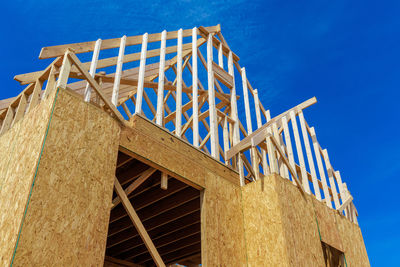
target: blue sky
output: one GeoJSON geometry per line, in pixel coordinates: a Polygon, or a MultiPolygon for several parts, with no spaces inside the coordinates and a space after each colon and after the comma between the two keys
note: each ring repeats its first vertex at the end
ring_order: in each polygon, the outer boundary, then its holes
{"type": "Polygon", "coordinates": [[[253,86],[259,89],[262,102],[275,115],[313,96],[317,97],[318,103],[305,111],[306,118],[316,129],[321,146],[328,148],[333,166],[340,171],[354,197],[360,215],[359,220],[372,266],[394,266],[398,261],[396,252],[400,236],[399,228],[400,222],[398,196],[400,165],[399,116],[398,105],[400,82],[400,1],[350,1],[346,0],[330,1],[321,0],[311,1],[185,1],[177,2],[159,1],[115,1],[14,1],[2,2],[0,60],[1,99],[17,95],[22,88],[12,79],[14,75],[44,68],[50,62],[37,59],[41,47],[60,44],[118,37],[125,34],[133,35],[200,26],[221,25],[224,36],[233,51],[241,57],[240,64],[246,67],[247,75],[253,86]]]}

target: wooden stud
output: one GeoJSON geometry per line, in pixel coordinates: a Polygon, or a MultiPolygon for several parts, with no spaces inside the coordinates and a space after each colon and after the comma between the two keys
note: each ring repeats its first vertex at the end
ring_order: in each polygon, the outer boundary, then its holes
{"type": "MultiPolygon", "coordinates": [[[[281,156],[279,155],[277,156],[279,169],[280,175],[284,178],[289,179],[288,166],[284,165],[286,164],[282,164],[283,162],[284,161],[280,158],[281,156]]],[[[284,153],[285,151],[285,147],[278,130],[277,122],[276,122],[272,124],[273,135],[279,143],[280,147],[284,153]]]]}
{"type": "Polygon", "coordinates": [[[134,225],[136,229],[141,237],[156,265],[164,267],[166,266],[162,260],[157,250],[148,234],[141,221],[134,209],[132,205],[124,191],[117,178],[115,178],[114,187],[115,185],[115,190],[117,194],[120,198],[123,205],[134,225]]]}
{"type": "MultiPolygon", "coordinates": [[[[275,154],[275,150],[270,137],[266,139],[267,143],[267,149],[269,162],[270,170],[271,173],[275,173],[278,174],[278,168],[275,154]]],[[[267,130],[268,134],[272,136],[272,131],[271,127],[268,127],[267,130]]]]}
{"type": "Polygon", "coordinates": [[[35,83],[34,85],[34,89],[31,95],[27,110],[27,112],[30,112],[38,103],[40,99],[40,95],[42,90],[43,83],[42,81],[38,79],[35,83]]]}
{"type": "Polygon", "coordinates": [[[334,183],[333,171],[332,167],[330,163],[328,154],[327,149],[325,149],[321,152],[323,153],[323,157],[325,161],[325,165],[327,170],[328,175],[331,189],[336,209],[340,206],[340,204],[336,188],[335,181],[334,183]]]}
{"type": "Polygon", "coordinates": [[[161,189],[166,190],[168,189],[168,174],[164,172],[161,172],[161,181],[160,185],[161,189]]]}
{"type": "Polygon", "coordinates": [[[24,116],[26,108],[27,102],[27,98],[25,94],[23,92],[20,97],[20,100],[17,108],[15,114],[14,118],[10,127],[10,128],[24,116]]]}
{"type": "Polygon", "coordinates": [[[68,49],[63,58],[63,60],[57,83],[57,88],[58,88],[66,89],[66,87],[70,73],[71,68],[71,64],[70,60],[68,56],[69,50],[68,52],[68,49]]]}
{"type": "Polygon", "coordinates": [[[211,156],[218,160],[218,148],[219,144],[218,137],[218,128],[215,101],[214,77],[212,68],[213,58],[213,41],[212,34],[209,34],[207,44],[207,61],[208,83],[208,98],[210,114],[210,130],[211,134],[210,138],[211,142],[211,156]]]}
{"type": "Polygon", "coordinates": [[[57,67],[54,65],[52,65],[49,76],[47,82],[46,87],[42,96],[42,99],[46,98],[54,88],[56,84],[56,79],[55,74],[57,70],[57,67]]]}
{"type": "Polygon", "coordinates": [[[113,105],[117,107],[118,106],[119,92],[120,83],[122,72],[123,61],[125,50],[126,39],[126,35],[124,35],[121,39],[116,69],[114,82],[113,89],[112,97],[111,101],[113,105]]]}
{"type": "Polygon", "coordinates": [[[219,44],[218,53],[218,63],[219,67],[223,69],[223,52],[222,48],[223,44],[221,43],[219,44]]]}
{"type": "Polygon", "coordinates": [[[177,78],[176,99],[176,108],[175,127],[175,134],[179,137],[181,137],[182,123],[182,30],[181,28],[178,32],[177,47],[177,78]]]}
{"type": "Polygon", "coordinates": [[[293,132],[295,140],[296,148],[300,166],[302,179],[303,187],[304,187],[306,192],[309,194],[311,193],[308,180],[307,173],[305,165],[301,143],[298,130],[295,112],[292,110],[290,114],[292,125],[293,132]]]}
{"type": "MultiPolygon", "coordinates": [[[[282,123],[285,139],[286,143],[286,147],[288,156],[289,163],[294,170],[296,170],[293,151],[290,134],[286,115],[283,117],[282,118],[282,123]]],[[[295,185],[295,180],[293,176],[292,177],[292,181],[295,185]]]]}
{"type": "MultiPolygon", "coordinates": [[[[90,67],[89,73],[93,78],[95,74],[97,66],[100,49],[102,40],[100,39],[98,39],[95,44],[91,62],[90,67]]],[[[84,93],[84,98],[85,102],[89,102],[91,98],[91,89],[89,84],[87,81],[84,93]]]]}
{"type": "Polygon", "coordinates": [[[135,113],[142,114],[142,105],[144,86],[144,77],[146,61],[147,45],[148,38],[148,34],[146,32],[143,36],[141,51],[140,65],[139,72],[138,83],[136,100],[135,113]]]}
{"type": "Polygon", "coordinates": [[[7,111],[6,115],[3,121],[0,131],[0,135],[1,135],[8,130],[11,126],[14,115],[14,111],[12,107],[10,106],[7,111]]]}
{"type": "MultiPolygon", "coordinates": [[[[261,112],[260,107],[260,103],[257,89],[255,89],[254,92],[254,99],[256,114],[257,123],[257,127],[260,128],[262,125],[261,112]]],[[[263,148],[262,153],[262,164],[264,172],[264,174],[268,175],[268,169],[266,152],[263,148]]]]}
{"type": "Polygon", "coordinates": [[[308,135],[308,131],[307,131],[305,119],[302,111],[301,110],[298,114],[300,122],[301,129],[303,137],[304,144],[308,161],[308,163],[312,179],[312,181],[314,192],[315,195],[318,200],[321,200],[321,195],[317,178],[314,162],[310,146],[308,135]]]}
{"type": "MultiPolygon", "coordinates": [[[[231,115],[233,119],[235,122],[233,126],[233,145],[237,145],[240,141],[239,122],[237,107],[237,102],[236,89],[234,76],[233,57],[232,52],[229,52],[228,57],[228,70],[229,74],[233,77],[233,82],[231,90],[230,105],[231,115]]],[[[240,182],[241,186],[245,186],[244,172],[242,160],[240,156],[237,156],[236,161],[237,167],[240,177],[240,182]]],[[[226,155],[226,151],[225,154],[225,159],[227,159],[226,155]]]]}
{"type": "Polygon", "coordinates": [[[313,144],[314,151],[320,176],[320,178],[322,185],[323,190],[325,199],[328,206],[328,207],[332,208],[331,198],[330,196],[329,189],[327,183],[324,169],[323,164],[321,159],[320,148],[319,144],[317,140],[315,131],[314,127],[310,127],[310,133],[313,144]]]}
{"type": "Polygon", "coordinates": [[[163,122],[164,116],[164,82],[165,72],[164,74],[165,68],[165,60],[166,38],[167,32],[165,29],[162,33],[161,38],[161,45],[160,49],[161,51],[160,55],[159,74],[158,79],[157,100],[157,107],[156,120],[156,124],[161,125],[159,126],[164,126],[164,120],[163,122]]]}
{"type": "Polygon", "coordinates": [[[195,147],[199,147],[199,123],[198,114],[199,110],[198,103],[198,77],[197,50],[197,29],[195,26],[192,31],[192,64],[193,68],[191,68],[190,63],[188,66],[189,70],[193,69],[192,70],[192,86],[193,104],[192,109],[193,125],[192,130],[193,128],[193,144],[195,147]]]}
{"type": "MultiPolygon", "coordinates": [[[[224,116],[223,121],[223,137],[224,151],[228,151],[229,149],[229,137],[228,120],[228,116],[224,116]]],[[[225,152],[224,154],[225,164],[228,165],[229,165],[229,160],[225,159],[225,152]]]]}

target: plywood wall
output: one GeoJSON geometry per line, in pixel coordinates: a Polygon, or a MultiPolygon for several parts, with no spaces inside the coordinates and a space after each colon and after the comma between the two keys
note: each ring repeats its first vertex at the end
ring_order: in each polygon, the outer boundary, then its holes
{"type": "Polygon", "coordinates": [[[202,245],[202,264],[205,266],[246,266],[246,254],[244,234],[244,226],[242,209],[241,204],[241,192],[240,187],[229,182],[215,174],[208,172],[205,182],[206,186],[202,193],[201,217],[202,245]]]}
{"type": "Polygon", "coordinates": [[[248,266],[325,266],[321,241],[345,253],[348,266],[370,266],[362,237],[360,228],[333,209],[329,208],[324,204],[316,200],[314,196],[301,194],[300,190],[288,180],[274,174],[263,178],[255,182],[248,184],[242,188],[245,234],[248,266]]]}
{"type": "Polygon", "coordinates": [[[1,209],[0,216],[0,266],[9,266],[12,258],[29,193],[36,169],[47,125],[49,120],[51,108],[54,101],[55,92],[48,97],[26,115],[10,129],[0,137],[0,205],[1,209]]]}
{"type": "Polygon", "coordinates": [[[104,112],[84,102],[67,91],[59,90],[53,114],[50,121],[48,133],[46,137],[35,183],[23,225],[14,261],[13,266],[101,266],[104,261],[106,239],[118,148],[120,128],[117,122],[104,112]]]}
{"type": "Polygon", "coordinates": [[[284,233],[284,226],[282,222],[282,216],[280,208],[280,204],[279,195],[276,190],[276,180],[274,176],[268,176],[257,181],[248,184],[242,188],[242,200],[245,231],[246,249],[248,262],[248,266],[289,266],[288,252],[286,246],[286,239],[284,233]]]}
{"type": "Polygon", "coordinates": [[[351,222],[342,215],[336,214],[336,219],[337,225],[342,241],[346,259],[347,265],[348,267],[355,266],[359,266],[366,267],[370,266],[370,265],[365,245],[363,239],[360,227],[357,225],[351,222]]]}

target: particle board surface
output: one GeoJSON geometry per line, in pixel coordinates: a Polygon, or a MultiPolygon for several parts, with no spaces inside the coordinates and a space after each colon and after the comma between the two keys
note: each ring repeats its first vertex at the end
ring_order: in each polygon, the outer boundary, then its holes
{"type": "Polygon", "coordinates": [[[183,178],[191,185],[200,189],[205,187],[205,182],[204,178],[207,171],[212,172],[234,184],[239,185],[239,180],[238,173],[234,171],[207,155],[199,151],[192,146],[166,131],[138,115],[134,115],[129,123],[131,127],[127,127],[122,130],[120,143],[122,151],[128,154],[133,153],[133,156],[157,168],[161,168],[177,178],[183,178]]]}
{"type": "Polygon", "coordinates": [[[360,227],[350,221],[342,215],[336,214],[336,219],[338,228],[342,241],[345,255],[347,264],[348,267],[355,266],[370,266],[370,265],[365,245],[363,239],[360,227]]]}
{"type": "Polygon", "coordinates": [[[56,102],[38,171],[16,253],[13,266],[99,266],[103,264],[112,194],[118,148],[120,127],[117,122],[104,112],[82,101],[65,90],[60,90],[56,102]]]}
{"type": "Polygon", "coordinates": [[[248,262],[248,266],[254,267],[259,266],[290,266],[286,246],[286,241],[284,233],[279,196],[276,190],[276,180],[274,176],[265,176],[254,182],[248,184],[242,187],[242,200],[245,230],[246,247],[248,262]]]}
{"type": "Polygon", "coordinates": [[[276,189],[280,203],[280,208],[282,215],[283,230],[286,241],[286,247],[288,252],[289,264],[291,266],[324,266],[324,258],[315,215],[314,208],[312,202],[312,195],[302,195],[301,191],[288,180],[274,174],[276,181],[276,189]]]}
{"type": "Polygon", "coordinates": [[[22,219],[39,156],[51,109],[54,99],[55,92],[53,93],[27,114],[10,129],[0,137],[0,205],[1,209],[0,216],[0,266],[9,266],[11,262],[12,257],[22,219]]]}
{"type": "Polygon", "coordinates": [[[246,251],[245,246],[243,218],[241,203],[241,196],[240,187],[235,185],[211,172],[208,172],[205,183],[205,188],[202,193],[201,204],[202,250],[202,264],[205,266],[246,266],[246,251]]]}
{"type": "Polygon", "coordinates": [[[315,198],[310,198],[312,199],[317,219],[322,241],[340,251],[343,251],[343,247],[342,242],[337,225],[336,218],[337,211],[334,210],[328,207],[323,203],[319,201],[315,198]]]}

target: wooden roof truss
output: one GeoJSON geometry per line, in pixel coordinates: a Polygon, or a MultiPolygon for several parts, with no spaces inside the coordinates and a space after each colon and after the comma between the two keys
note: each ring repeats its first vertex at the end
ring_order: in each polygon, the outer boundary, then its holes
{"type": "Polygon", "coordinates": [[[99,106],[123,123],[127,123],[134,114],[140,115],[165,128],[203,152],[239,172],[242,185],[253,180],[259,179],[262,174],[276,173],[292,181],[303,193],[315,195],[317,199],[342,212],[351,220],[356,222],[357,212],[353,203],[353,198],[342,181],[339,171],[334,171],[329,159],[327,150],[321,148],[317,140],[314,127],[309,127],[304,117],[303,110],[317,101],[314,97],[273,118],[260,102],[257,89],[253,89],[247,77],[245,68],[239,65],[239,57],[232,51],[222,35],[220,25],[209,27],[205,27],[127,37],[47,47],[43,48],[40,54],[39,59],[54,58],[53,62],[44,70],[14,76],[14,79],[27,86],[18,96],[10,99],[0,100],[0,135],[6,131],[53,90],[68,89],[82,95],[84,100],[99,106]],[[244,103],[244,114],[239,113],[238,103],[244,103]],[[239,97],[237,91],[241,86],[243,99],[238,101],[239,97]],[[241,119],[245,121],[246,127],[241,123],[241,119]],[[253,121],[258,125],[254,130],[253,121]]]}

